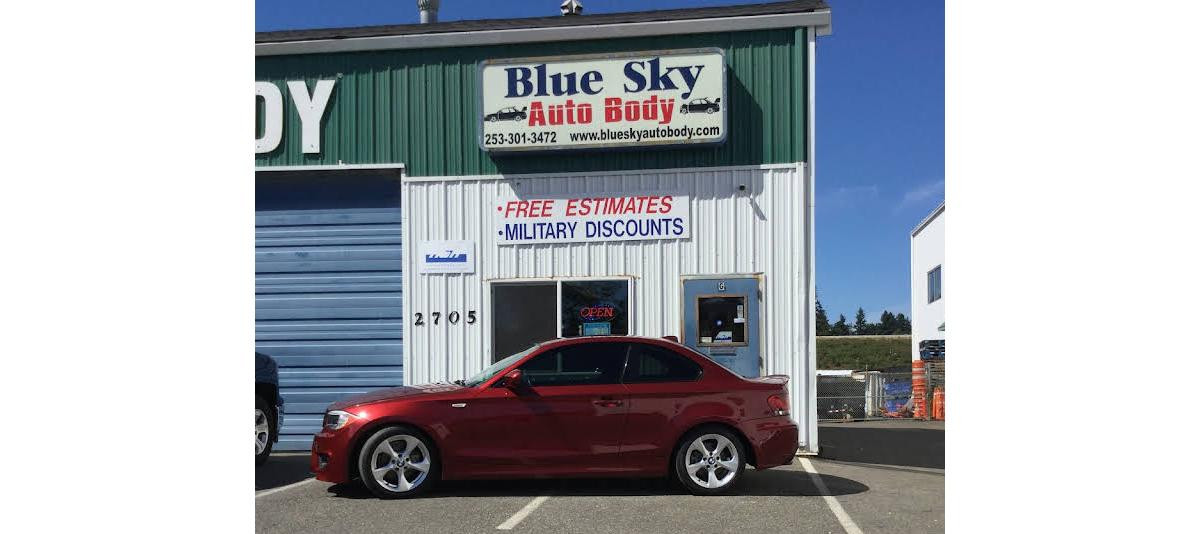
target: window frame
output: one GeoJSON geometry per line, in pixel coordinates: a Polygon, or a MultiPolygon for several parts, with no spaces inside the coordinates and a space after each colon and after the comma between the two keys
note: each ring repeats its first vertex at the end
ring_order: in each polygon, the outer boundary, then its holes
{"type": "MultiPolygon", "coordinates": [[[[493,310],[493,287],[497,285],[549,284],[555,284],[555,333],[561,338],[563,324],[561,311],[562,303],[562,282],[599,281],[625,281],[628,285],[628,336],[638,336],[637,324],[638,304],[635,291],[635,277],[631,275],[612,275],[606,276],[535,277],[519,278],[500,278],[487,281],[488,290],[484,292],[484,309],[493,310]]],[[[489,351],[488,358],[495,359],[496,355],[493,318],[491,312],[483,315],[481,326],[484,327],[485,343],[489,351]]]]}
{"type": "Polygon", "coordinates": [[[926,272],[927,305],[942,299],[942,265],[940,264],[926,272]],[[932,276],[935,271],[937,272],[937,294],[935,299],[933,293],[933,287],[931,283],[932,276]]]}

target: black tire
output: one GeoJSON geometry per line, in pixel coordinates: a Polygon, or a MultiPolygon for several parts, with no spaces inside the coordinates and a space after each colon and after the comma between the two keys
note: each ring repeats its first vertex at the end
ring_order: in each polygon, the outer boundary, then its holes
{"type": "MultiPolygon", "coordinates": [[[[437,483],[440,477],[440,457],[431,439],[418,429],[405,425],[382,428],[377,431],[365,442],[360,451],[358,461],[358,469],[359,477],[368,490],[378,497],[384,499],[410,498],[425,493],[437,483]],[[397,451],[398,454],[409,456],[416,454],[423,457],[413,460],[424,460],[424,452],[428,453],[428,466],[425,477],[411,489],[403,490],[386,487],[376,480],[373,471],[380,458],[376,458],[374,452],[383,442],[400,436],[419,440],[424,450],[420,450],[415,444],[406,444],[411,449],[406,452],[397,451]]],[[[397,471],[393,469],[391,477],[392,484],[399,485],[395,477],[404,472],[405,482],[415,482],[419,476],[414,470],[397,471]]],[[[385,475],[385,482],[389,482],[388,475],[385,475]]]]}
{"type": "MultiPolygon", "coordinates": [[[[740,437],[726,427],[719,425],[704,425],[689,431],[680,442],[675,452],[672,463],[674,476],[689,493],[705,496],[726,494],[733,490],[741,481],[745,468],[747,455],[740,437]],[[736,470],[732,470],[734,477],[718,487],[706,487],[697,483],[689,474],[686,466],[689,462],[689,456],[703,456],[698,453],[689,455],[689,448],[699,438],[711,435],[723,436],[736,452],[736,458],[725,457],[727,462],[732,461],[736,463],[736,470]]],[[[718,480],[724,479],[731,470],[717,464],[717,468],[710,471],[707,467],[702,469],[705,473],[704,479],[709,480],[715,474],[718,480]]],[[[720,447],[721,444],[713,440],[707,440],[702,444],[707,448],[708,442],[720,447]]],[[[726,451],[722,449],[717,450],[718,455],[726,451]]],[[[691,458],[693,465],[697,458],[691,458]]]]}
{"type": "Polygon", "coordinates": [[[716,110],[710,107],[711,108],[707,108],[706,112],[707,114],[711,114],[715,112],[716,110]]]}
{"type": "MultiPolygon", "coordinates": [[[[273,447],[273,443],[277,434],[276,423],[276,418],[273,405],[272,407],[261,397],[256,394],[256,417],[258,410],[262,412],[266,419],[268,431],[266,438],[266,445],[262,452],[256,451],[256,466],[264,464],[268,459],[273,447]]],[[[257,427],[256,429],[256,440],[257,438],[257,427]]],[[[256,428],[258,423],[256,420],[256,428]]]]}

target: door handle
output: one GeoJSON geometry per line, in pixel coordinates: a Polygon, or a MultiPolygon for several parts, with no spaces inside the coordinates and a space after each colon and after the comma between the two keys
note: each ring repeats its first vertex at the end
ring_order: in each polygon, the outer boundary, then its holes
{"type": "Polygon", "coordinates": [[[593,404],[603,407],[617,407],[622,405],[624,401],[613,399],[609,399],[601,398],[603,399],[594,400],[593,404]]]}

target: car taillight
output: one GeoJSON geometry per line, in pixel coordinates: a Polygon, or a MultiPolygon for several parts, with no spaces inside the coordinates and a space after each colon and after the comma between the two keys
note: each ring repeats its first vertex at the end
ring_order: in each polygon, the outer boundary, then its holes
{"type": "Polygon", "coordinates": [[[787,397],[786,395],[772,395],[768,397],[768,404],[774,415],[781,416],[789,415],[789,411],[790,409],[787,397]]]}

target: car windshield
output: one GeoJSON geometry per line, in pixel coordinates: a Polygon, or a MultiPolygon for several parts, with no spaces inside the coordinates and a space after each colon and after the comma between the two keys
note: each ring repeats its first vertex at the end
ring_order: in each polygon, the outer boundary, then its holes
{"type": "Polygon", "coordinates": [[[492,364],[465,381],[464,385],[467,387],[475,387],[490,379],[503,370],[516,362],[537,348],[536,344],[524,350],[509,356],[492,364]]]}

